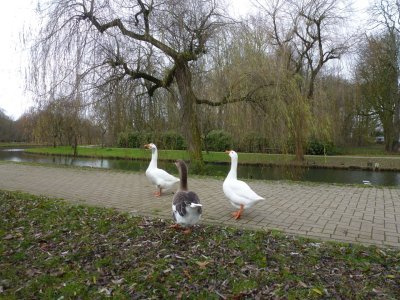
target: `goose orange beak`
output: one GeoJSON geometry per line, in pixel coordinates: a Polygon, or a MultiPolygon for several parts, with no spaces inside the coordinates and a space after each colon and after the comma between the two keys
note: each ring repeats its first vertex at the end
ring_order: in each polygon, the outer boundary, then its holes
{"type": "Polygon", "coordinates": [[[232,150],[226,150],[225,153],[229,154],[231,151],[232,150]]]}
{"type": "Polygon", "coordinates": [[[150,145],[149,144],[145,144],[144,146],[146,149],[150,149],[150,145]]]}

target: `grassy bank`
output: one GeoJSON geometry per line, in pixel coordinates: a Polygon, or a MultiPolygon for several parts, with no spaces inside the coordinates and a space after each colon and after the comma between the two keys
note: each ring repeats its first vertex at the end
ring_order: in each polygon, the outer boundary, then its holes
{"type": "Polygon", "coordinates": [[[400,251],[329,242],[321,242],[288,236],[275,232],[250,231],[199,225],[189,237],[169,228],[169,221],[136,217],[106,209],[83,206],[73,206],[61,201],[19,193],[0,191],[0,299],[69,299],[73,298],[94,299],[110,297],[117,299],[141,299],[145,298],[170,299],[248,299],[261,298],[316,299],[320,298],[365,299],[379,297],[387,299],[400,299],[400,251]]]}
{"type": "Polygon", "coordinates": [[[37,147],[40,145],[27,143],[21,142],[0,142],[0,148],[20,148],[33,147],[37,147]]]}
{"type": "MultiPolygon", "coordinates": [[[[345,155],[339,156],[313,156],[309,155],[305,156],[305,161],[301,164],[294,162],[294,155],[282,154],[246,153],[239,153],[239,164],[246,164],[277,165],[299,165],[309,167],[346,168],[354,168],[371,169],[375,168],[383,170],[400,170],[400,156],[389,155],[376,157],[372,156],[345,155]]],[[[79,156],[111,158],[136,159],[141,159],[148,160],[151,155],[149,151],[144,149],[116,148],[84,147],[79,147],[78,152],[79,156]]],[[[49,147],[47,148],[34,148],[25,150],[31,153],[36,153],[54,155],[73,155],[73,151],[71,147],[49,147]]],[[[189,159],[188,153],[183,150],[159,150],[159,159],[164,160],[189,159]]],[[[222,152],[203,152],[204,162],[227,163],[230,161],[228,155],[222,152]]]]}
{"type": "MultiPolygon", "coordinates": [[[[129,148],[111,148],[89,147],[78,147],[78,156],[111,158],[136,159],[150,160],[151,152],[145,149],[129,148]]],[[[240,153],[240,160],[242,163],[255,164],[279,163],[283,159],[289,161],[293,160],[294,156],[289,155],[285,156],[276,154],[248,153],[240,153]]],[[[73,155],[73,151],[71,147],[50,147],[46,148],[27,149],[28,152],[33,153],[56,155],[73,155]]],[[[189,156],[186,150],[158,150],[158,159],[163,160],[175,160],[180,159],[189,160],[189,156]]],[[[226,163],[230,162],[229,156],[223,152],[208,152],[210,153],[203,152],[204,161],[209,162],[222,162],[226,163]]]]}
{"type": "MultiPolygon", "coordinates": [[[[365,156],[390,156],[396,155],[396,154],[387,152],[386,153],[384,144],[374,144],[362,147],[360,147],[355,146],[343,147],[338,147],[337,150],[341,155],[365,156]]],[[[400,153],[397,153],[398,156],[400,153]]]]}

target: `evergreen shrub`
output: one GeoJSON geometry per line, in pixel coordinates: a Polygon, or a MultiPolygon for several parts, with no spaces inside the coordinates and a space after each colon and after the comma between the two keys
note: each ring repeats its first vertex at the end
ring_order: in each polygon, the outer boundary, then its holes
{"type": "Polygon", "coordinates": [[[228,133],[223,130],[211,130],[207,135],[205,139],[206,147],[209,151],[219,151],[217,152],[228,150],[232,148],[233,141],[232,140],[232,136],[228,133]]]}

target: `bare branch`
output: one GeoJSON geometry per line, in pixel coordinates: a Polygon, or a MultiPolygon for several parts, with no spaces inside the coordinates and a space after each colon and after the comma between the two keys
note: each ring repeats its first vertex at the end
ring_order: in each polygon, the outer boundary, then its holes
{"type": "Polygon", "coordinates": [[[196,99],[196,103],[199,104],[205,104],[209,106],[221,106],[227,104],[235,103],[240,102],[252,102],[256,103],[257,102],[255,98],[254,97],[255,93],[264,88],[272,86],[276,86],[276,83],[270,83],[268,84],[260,85],[255,88],[242,97],[232,98],[232,97],[231,93],[222,98],[222,100],[217,102],[204,99],[196,99]]]}

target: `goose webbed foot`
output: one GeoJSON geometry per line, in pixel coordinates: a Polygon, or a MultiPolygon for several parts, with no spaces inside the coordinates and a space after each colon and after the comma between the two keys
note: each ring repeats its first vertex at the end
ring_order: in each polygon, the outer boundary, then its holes
{"type": "Polygon", "coordinates": [[[187,228],[183,227],[179,224],[174,224],[169,226],[171,227],[169,228],[172,228],[178,231],[179,230],[183,230],[183,234],[187,235],[191,233],[192,231],[193,230],[189,227],[187,228]]]}
{"type": "Polygon", "coordinates": [[[237,220],[240,219],[242,213],[244,209],[243,205],[240,205],[240,209],[239,210],[232,213],[232,215],[236,221],[237,220]]]}
{"type": "Polygon", "coordinates": [[[191,228],[188,228],[186,229],[182,232],[186,235],[190,234],[192,232],[191,228]]]}
{"type": "Polygon", "coordinates": [[[170,228],[172,228],[176,230],[182,229],[182,227],[178,224],[177,224],[170,225],[170,228]]]}

